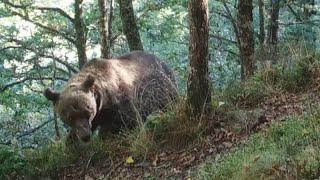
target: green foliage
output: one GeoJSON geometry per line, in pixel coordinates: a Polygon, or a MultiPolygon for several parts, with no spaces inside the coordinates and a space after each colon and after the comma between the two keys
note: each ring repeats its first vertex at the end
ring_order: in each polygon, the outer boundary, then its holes
{"type": "Polygon", "coordinates": [[[301,116],[288,118],[285,122],[272,124],[272,126],[264,132],[256,134],[249,138],[247,145],[240,147],[233,154],[232,152],[225,154],[222,158],[218,158],[207,164],[199,170],[197,177],[200,179],[276,179],[285,177],[285,175],[293,175],[296,171],[299,179],[314,179],[319,171],[320,165],[318,158],[320,154],[319,137],[319,132],[320,124],[318,120],[320,117],[320,111],[319,107],[316,111],[312,111],[305,115],[301,116]],[[281,169],[293,174],[282,174],[281,169]]]}
{"type": "Polygon", "coordinates": [[[215,93],[216,99],[220,101],[225,101],[234,105],[246,106],[253,107],[259,104],[266,97],[275,92],[285,91],[294,92],[300,91],[307,88],[312,83],[313,77],[312,71],[316,69],[319,65],[319,61],[317,57],[317,53],[311,53],[308,49],[304,49],[305,44],[302,43],[296,46],[291,43],[285,44],[279,48],[279,62],[269,65],[271,66],[262,67],[256,71],[252,78],[245,82],[230,78],[221,89],[216,88],[215,93]]]}
{"type": "Polygon", "coordinates": [[[264,83],[258,81],[252,80],[249,81],[244,83],[236,81],[230,82],[227,84],[226,88],[222,90],[223,91],[217,94],[217,98],[221,101],[225,101],[232,104],[247,107],[247,106],[251,107],[254,106],[263,101],[264,97],[269,96],[270,92],[264,83]]]}
{"type": "Polygon", "coordinates": [[[26,173],[27,169],[26,167],[27,163],[21,152],[12,148],[5,146],[0,146],[0,165],[1,163],[0,170],[0,179],[8,179],[8,177],[9,177],[15,178],[22,177],[18,175],[21,175],[25,173],[26,173]]]}
{"type": "Polygon", "coordinates": [[[30,167],[33,172],[30,173],[32,174],[40,174],[44,172],[46,172],[52,175],[58,171],[60,166],[61,167],[65,164],[70,160],[70,155],[67,154],[65,150],[64,146],[62,142],[58,143],[56,143],[46,147],[42,150],[34,152],[27,152],[26,155],[28,158],[28,163],[36,165],[32,168],[30,167]]]}
{"type": "Polygon", "coordinates": [[[314,50],[306,48],[307,44],[303,42],[299,44],[295,44],[294,40],[289,42],[279,45],[279,62],[270,65],[262,68],[254,75],[253,79],[257,82],[262,83],[274,89],[288,91],[296,91],[301,90],[306,87],[311,83],[312,79],[312,69],[314,69],[318,66],[319,62],[314,51],[314,50]]]}

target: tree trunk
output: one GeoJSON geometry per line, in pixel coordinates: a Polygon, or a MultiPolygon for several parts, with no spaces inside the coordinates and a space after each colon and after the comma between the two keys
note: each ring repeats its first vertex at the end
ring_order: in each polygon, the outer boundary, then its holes
{"type": "Polygon", "coordinates": [[[240,47],[241,74],[241,78],[242,80],[246,80],[252,76],[253,75],[254,67],[254,41],[253,20],[253,7],[252,0],[240,0],[238,6],[238,20],[240,47]]]}
{"type": "Polygon", "coordinates": [[[259,32],[260,30],[259,35],[259,41],[260,45],[263,45],[265,41],[265,25],[264,10],[265,6],[264,5],[264,0],[259,0],[258,5],[259,3],[259,32]]]}
{"type": "Polygon", "coordinates": [[[277,44],[278,40],[278,36],[279,22],[278,24],[279,16],[280,4],[280,0],[270,0],[271,7],[270,16],[270,21],[268,31],[268,44],[275,45],[277,44]]]}
{"type": "Polygon", "coordinates": [[[112,35],[113,37],[112,30],[113,14],[113,6],[114,0],[108,0],[110,1],[109,8],[109,13],[108,26],[108,30],[109,34],[108,38],[109,38],[108,40],[110,44],[109,43],[110,47],[110,58],[112,57],[111,53],[111,49],[113,46],[113,39],[112,35]]]}
{"type": "Polygon", "coordinates": [[[205,106],[207,102],[210,102],[211,98],[209,87],[208,59],[208,36],[209,32],[208,25],[208,0],[189,0],[189,11],[188,9],[189,17],[189,29],[190,33],[189,48],[189,65],[187,95],[187,100],[188,106],[187,111],[190,116],[196,118],[200,117],[203,112],[205,106]]]}
{"type": "Polygon", "coordinates": [[[266,51],[267,53],[265,46],[265,36],[266,38],[265,31],[265,7],[264,0],[258,0],[259,14],[259,37],[258,35],[259,43],[259,49],[258,56],[256,56],[256,58],[261,64],[264,69],[265,64],[268,62],[266,58],[266,51]]]}
{"type": "Polygon", "coordinates": [[[137,50],[143,50],[143,46],[141,40],[134,13],[132,2],[132,0],[119,0],[120,6],[120,14],[122,22],[123,30],[124,33],[126,37],[130,50],[130,51],[137,50]]]}
{"type": "Polygon", "coordinates": [[[270,17],[268,29],[267,44],[267,60],[273,63],[274,65],[278,60],[278,52],[277,48],[278,40],[278,36],[279,22],[278,24],[279,16],[280,4],[280,0],[270,0],[270,13],[269,11],[270,17]]]}
{"type": "Polygon", "coordinates": [[[76,40],[76,44],[78,59],[79,63],[78,61],[79,70],[87,61],[86,50],[86,45],[85,26],[83,20],[83,11],[82,6],[83,0],[75,0],[74,6],[75,10],[75,22],[76,40]]]}
{"type": "Polygon", "coordinates": [[[99,0],[99,4],[100,16],[100,37],[101,53],[101,57],[104,58],[110,58],[110,49],[109,26],[108,28],[109,22],[109,18],[107,10],[107,0],[99,0]]]}

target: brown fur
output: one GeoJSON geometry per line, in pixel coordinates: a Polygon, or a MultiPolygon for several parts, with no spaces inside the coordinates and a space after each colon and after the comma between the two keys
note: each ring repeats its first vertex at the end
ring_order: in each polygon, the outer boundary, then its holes
{"type": "Polygon", "coordinates": [[[92,132],[100,126],[99,134],[102,135],[107,132],[115,132],[124,127],[133,127],[138,116],[143,120],[151,113],[156,110],[164,108],[169,103],[176,98],[177,94],[173,72],[162,62],[156,56],[139,51],[135,51],[126,55],[112,59],[94,59],[88,62],[80,71],[71,78],[60,93],[53,92],[47,89],[44,94],[50,100],[54,102],[54,107],[55,111],[64,122],[71,127],[71,132],[68,139],[72,139],[76,136],[84,141],[89,141],[92,132]]]}

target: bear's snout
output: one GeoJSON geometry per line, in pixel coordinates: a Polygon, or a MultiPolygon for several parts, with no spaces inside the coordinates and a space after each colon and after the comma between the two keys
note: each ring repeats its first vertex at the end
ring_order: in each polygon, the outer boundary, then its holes
{"type": "Polygon", "coordinates": [[[88,122],[84,120],[79,120],[77,126],[75,127],[73,127],[73,129],[79,139],[84,142],[89,142],[91,138],[92,132],[91,128],[90,127],[88,122]]]}

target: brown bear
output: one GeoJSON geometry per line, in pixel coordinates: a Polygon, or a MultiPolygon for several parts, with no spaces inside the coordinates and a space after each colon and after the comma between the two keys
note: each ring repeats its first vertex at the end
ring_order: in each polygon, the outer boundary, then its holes
{"type": "Polygon", "coordinates": [[[175,78],[173,73],[164,62],[161,62],[156,56],[140,51],[135,51],[120,57],[109,59],[93,59],[84,65],[80,72],[72,76],[60,93],[51,91],[50,89],[45,89],[44,94],[47,99],[53,102],[54,110],[66,125],[72,128],[66,141],[73,141],[78,138],[85,142],[89,141],[93,132],[99,127],[99,135],[103,137],[106,132],[118,132],[122,127],[132,128],[136,123],[138,119],[145,120],[148,115],[157,110],[165,108],[168,104],[175,100],[178,94],[175,83],[175,78]]]}

